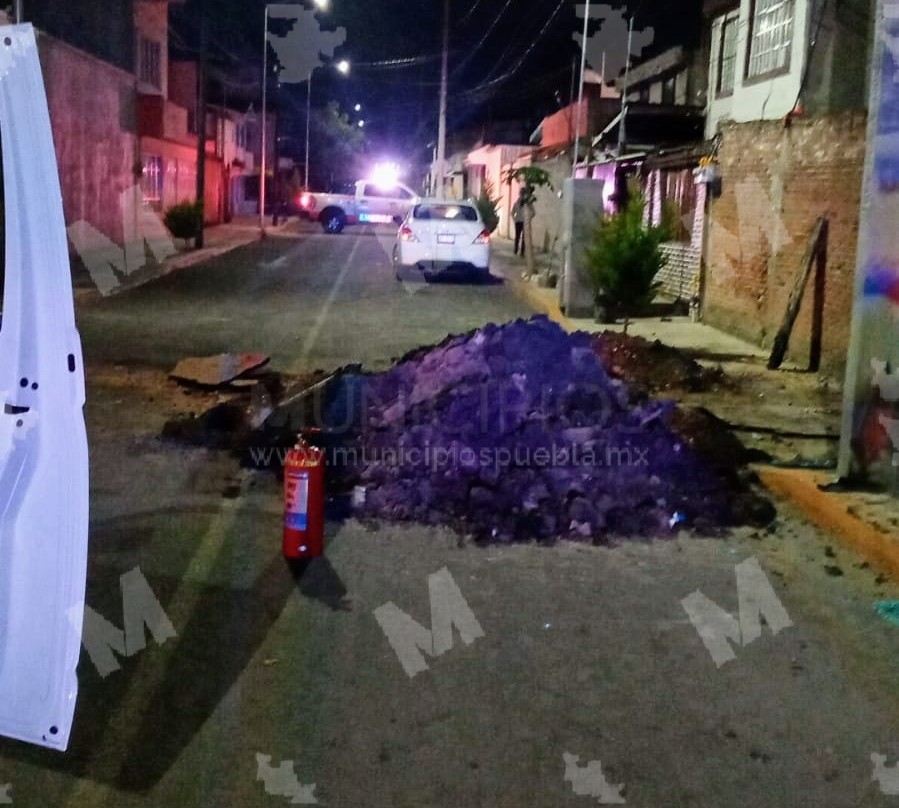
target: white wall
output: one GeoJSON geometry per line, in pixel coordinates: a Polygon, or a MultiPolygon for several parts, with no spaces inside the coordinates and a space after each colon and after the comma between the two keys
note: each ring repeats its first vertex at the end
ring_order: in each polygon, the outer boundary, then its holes
{"type": "Polygon", "coordinates": [[[732,96],[716,99],[718,61],[722,24],[725,14],[713,21],[712,34],[706,128],[706,136],[711,137],[717,132],[719,122],[726,119],[736,122],[744,122],[756,120],[775,120],[783,117],[793,109],[800,89],[807,53],[810,0],[795,0],[793,28],[793,41],[790,59],[789,72],[764,81],[755,81],[745,85],[746,57],[750,24],[751,0],[741,0],[737,39],[736,72],[732,96]]]}

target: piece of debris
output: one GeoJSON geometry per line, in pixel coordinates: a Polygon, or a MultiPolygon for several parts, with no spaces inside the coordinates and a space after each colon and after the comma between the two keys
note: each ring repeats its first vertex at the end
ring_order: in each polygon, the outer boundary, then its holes
{"type": "Polygon", "coordinates": [[[893,625],[899,626],[899,600],[884,600],[879,601],[874,604],[875,611],[882,617],[893,625]]]}
{"type": "Polygon", "coordinates": [[[824,568],[828,575],[835,577],[843,576],[843,570],[839,566],[833,565],[825,565],[824,568]]]}
{"type": "Polygon", "coordinates": [[[233,383],[237,380],[237,386],[244,385],[243,377],[269,363],[269,356],[259,353],[243,353],[239,354],[227,353],[205,357],[193,357],[181,360],[171,372],[169,377],[180,382],[205,387],[217,387],[233,383]]]}
{"type": "Polygon", "coordinates": [[[190,445],[214,449],[232,449],[243,436],[244,440],[248,431],[246,423],[246,407],[233,403],[219,403],[200,416],[191,415],[170,420],[163,425],[162,438],[181,441],[190,445]]]}
{"type": "Polygon", "coordinates": [[[632,405],[627,387],[607,373],[588,333],[569,334],[543,316],[502,326],[493,325],[411,353],[388,371],[378,374],[346,373],[330,384],[322,411],[324,430],[341,428],[340,443],[328,455],[332,473],[341,472],[348,491],[355,485],[366,486],[365,503],[356,509],[359,516],[448,525],[482,540],[507,541],[565,537],[604,540],[611,536],[664,536],[685,529],[711,535],[732,524],[768,524],[775,513],[767,501],[754,494],[734,470],[739,458],[708,460],[671,426],[674,403],[650,401],[632,405]]]}

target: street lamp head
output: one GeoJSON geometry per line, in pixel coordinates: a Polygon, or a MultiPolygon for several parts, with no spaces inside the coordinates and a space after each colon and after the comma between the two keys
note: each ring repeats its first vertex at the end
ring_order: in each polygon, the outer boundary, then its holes
{"type": "Polygon", "coordinates": [[[358,112],[361,111],[361,104],[357,103],[354,107],[354,111],[358,112]]]}
{"type": "Polygon", "coordinates": [[[336,68],[341,74],[346,75],[350,72],[350,62],[344,59],[336,62],[336,68]]]}
{"type": "Polygon", "coordinates": [[[358,126],[359,128],[363,128],[365,125],[365,121],[363,120],[359,120],[358,122],[358,126]]]}
{"type": "Polygon", "coordinates": [[[318,9],[323,10],[327,10],[329,4],[329,0],[313,0],[314,4],[318,9]]]}

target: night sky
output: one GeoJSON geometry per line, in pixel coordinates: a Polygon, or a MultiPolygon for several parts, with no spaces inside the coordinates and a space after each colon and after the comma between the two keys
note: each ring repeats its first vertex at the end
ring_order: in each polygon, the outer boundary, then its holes
{"type": "MultiPolygon", "coordinates": [[[[567,103],[572,90],[572,70],[579,58],[579,47],[571,36],[581,28],[574,0],[451,0],[449,127],[451,133],[479,127],[488,121],[523,120],[522,130],[531,131],[545,115],[558,109],[560,101],[567,103]]],[[[330,9],[319,17],[324,25],[343,26],[347,31],[346,42],[334,56],[352,61],[352,74],[345,79],[328,70],[316,71],[312,103],[317,107],[335,98],[352,117],[354,104],[361,103],[372,150],[421,159],[437,136],[442,6],[440,0],[332,0],[330,9]]],[[[205,0],[210,28],[210,54],[228,78],[224,89],[232,101],[259,101],[264,0],[205,0]]],[[[636,12],[636,27],[655,26],[654,52],[699,38],[701,0],[632,0],[623,6],[636,12]]],[[[186,55],[196,50],[199,9],[203,0],[190,0],[172,10],[173,47],[186,55]]],[[[306,85],[284,85],[277,99],[287,131],[302,127],[306,85]]]]}

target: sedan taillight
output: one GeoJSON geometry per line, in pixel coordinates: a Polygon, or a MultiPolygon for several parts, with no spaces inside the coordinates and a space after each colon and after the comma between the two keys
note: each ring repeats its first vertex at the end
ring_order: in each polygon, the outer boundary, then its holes
{"type": "Polygon", "coordinates": [[[401,240],[407,242],[418,242],[419,240],[411,228],[407,226],[403,226],[400,230],[399,235],[401,240]]]}
{"type": "Polygon", "coordinates": [[[300,198],[300,205],[305,209],[310,210],[314,208],[316,203],[315,197],[311,194],[305,192],[300,198]]]}
{"type": "Polygon", "coordinates": [[[477,244],[481,245],[490,243],[490,230],[484,229],[477,237],[472,244],[477,244]]]}

